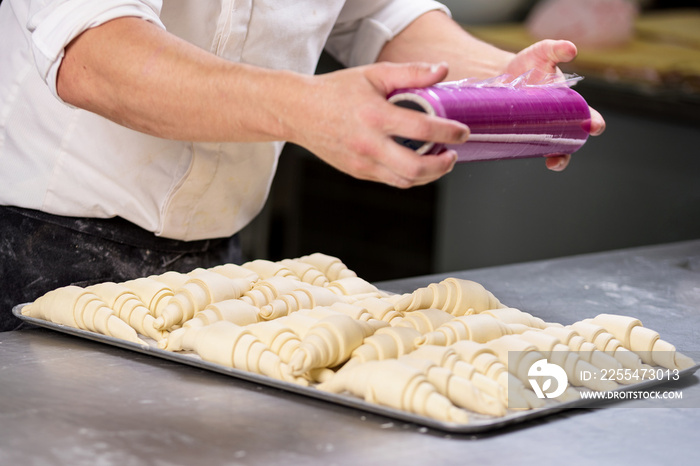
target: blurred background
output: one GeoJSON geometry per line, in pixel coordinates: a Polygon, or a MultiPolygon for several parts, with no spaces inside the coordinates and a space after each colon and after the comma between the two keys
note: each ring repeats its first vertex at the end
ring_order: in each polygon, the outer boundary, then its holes
{"type": "MultiPolygon", "coordinates": [[[[700,1],[623,1],[635,7],[630,11],[616,0],[571,1],[567,0],[445,0],[455,19],[474,35],[509,50],[518,51],[540,38],[579,31],[577,60],[562,69],[585,77],[574,88],[607,119],[607,131],[601,136],[590,139],[563,173],[546,171],[543,159],[459,163],[452,173],[432,185],[403,190],[353,179],[331,168],[300,147],[289,144],[283,153],[269,200],[262,214],[241,233],[246,257],[279,260],[319,251],[337,256],[362,277],[374,281],[468,269],[700,238],[700,1]],[[566,7],[579,10],[574,16],[566,7]]],[[[339,65],[324,55],[317,73],[335,71],[339,65]]]]}

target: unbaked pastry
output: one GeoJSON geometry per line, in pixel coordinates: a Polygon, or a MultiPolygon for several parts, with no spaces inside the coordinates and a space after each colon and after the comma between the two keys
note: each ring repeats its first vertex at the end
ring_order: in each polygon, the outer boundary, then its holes
{"type": "Polygon", "coordinates": [[[467,411],[453,405],[449,399],[439,393],[435,387],[427,379],[421,370],[394,359],[388,359],[379,361],[370,361],[351,367],[341,369],[328,381],[317,386],[318,389],[334,393],[340,393],[347,391],[354,395],[362,398],[366,401],[443,421],[464,424],[469,423],[469,415],[467,411]]]}
{"type": "Polygon", "coordinates": [[[303,338],[300,346],[290,360],[290,365],[293,374],[299,376],[313,369],[325,367],[332,368],[345,362],[350,356],[353,350],[362,344],[363,340],[374,332],[378,327],[376,323],[380,325],[388,325],[381,321],[357,321],[345,315],[340,314],[330,316],[320,320],[312,326],[303,338]]]}
{"type": "Polygon", "coordinates": [[[446,312],[439,309],[424,309],[404,313],[404,317],[401,319],[393,319],[392,324],[396,326],[416,328],[420,333],[425,333],[434,331],[444,324],[452,320],[454,316],[446,312]]]}
{"type": "Polygon", "coordinates": [[[323,287],[327,285],[330,281],[326,275],[317,268],[311,264],[303,262],[299,260],[287,259],[283,259],[280,263],[294,273],[295,276],[303,282],[316,286],[323,287]]]}
{"type": "MultiPolygon", "coordinates": [[[[561,327],[561,324],[549,323],[528,313],[515,308],[498,308],[500,309],[495,309],[484,311],[483,314],[489,315],[505,323],[513,325],[519,325],[531,328],[543,329],[552,326],[557,327],[561,327]]],[[[513,332],[517,334],[522,332],[513,332]]]]}
{"type": "Polygon", "coordinates": [[[490,292],[478,283],[468,280],[453,278],[448,278],[438,283],[434,283],[424,288],[420,288],[398,300],[395,306],[396,310],[404,312],[431,308],[440,309],[456,316],[478,313],[488,310],[502,307],[500,301],[490,292]]]}
{"type": "Polygon", "coordinates": [[[260,313],[263,318],[267,320],[272,320],[292,313],[302,309],[310,309],[319,306],[329,306],[337,302],[345,302],[347,298],[323,287],[307,284],[302,282],[292,291],[285,294],[278,295],[275,299],[260,307],[260,313]]]}
{"type": "Polygon", "coordinates": [[[156,280],[152,277],[143,277],[136,279],[127,281],[122,284],[130,290],[143,302],[153,316],[158,318],[174,293],[171,288],[161,281],[156,280]]]}
{"type": "Polygon", "coordinates": [[[421,335],[418,331],[409,327],[385,327],[377,330],[371,335],[365,338],[360,346],[359,346],[352,351],[350,358],[345,365],[349,366],[373,360],[380,360],[393,358],[397,358],[412,351],[416,348],[415,341],[421,335]]]}
{"type": "Polygon", "coordinates": [[[594,344],[598,350],[602,351],[612,356],[624,367],[630,369],[639,369],[645,375],[652,376],[651,366],[645,364],[637,354],[629,350],[612,334],[606,331],[603,327],[589,322],[580,321],[571,325],[570,328],[575,331],[586,340],[594,344]]]}
{"type": "Polygon", "coordinates": [[[179,326],[193,317],[195,313],[203,309],[210,304],[224,300],[238,298],[249,289],[250,285],[249,281],[245,279],[230,279],[221,274],[202,269],[197,270],[186,275],[187,279],[170,300],[160,316],[156,320],[156,327],[162,330],[169,330],[175,326],[179,326]]]}
{"type": "Polygon", "coordinates": [[[449,346],[459,355],[462,360],[471,364],[480,372],[496,382],[501,386],[506,398],[502,400],[508,407],[516,409],[525,409],[538,408],[544,406],[544,401],[538,398],[533,391],[520,380],[508,371],[507,365],[502,363],[494,351],[484,344],[468,340],[461,340],[449,346]]]}
{"type": "Polygon", "coordinates": [[[207,269],[213,272],[218,273],[230,279],[244,279],[248,281],[252,284],[260,279],[260,277],[256,272],[237,264],[228,263],[207,269]]]}
{"type": "MultiPolygon", "coordinates": [[[[341,302],[339,301],[328,306],[328,308],[339,313],[347,315],[355,320],[368,321],[372,320],[376,320],[372,314],[364,307],[353,303],[341,302]]],[[[388,323],[384,322],[384,324],[388,326],[388,323]]]]}
{"type": "Polygon", "coordinates": [[[300,337],[289,328],[283,321],[275,320],[271,321],[265,321],[245,326],[249,331],[263,342],[268,348],[279,356],[282,362],[288,363],[294,353],[300,345],[301,341],[300,337]]]}
{"type": "Polygon", "coordinates": [[[431,332],[424,334],[417,344],[420,345],[428,344],[433,345],[450,345],[460,340],[470,340],[483,343],[496,338],[514,333],[510,327],[487,313],[467,315],[452,318],[431,332]]]}
{"type": "Polygon", "coordinates": [[[184,322],[183,327],[203,326],[208,325],[217,321],[227,321],[240,326],[244,326],[262,321],[260,313],[260,309],[244,301],[235,298],[216,302],[208,305],[203,310],[196,312],[193,318],[184,322]]]}
{"type": "Polygon", "coordinates": [[[77,286],[67,286],[50,291],[30,304],[23,307],[21,311],[23,315],[105,335],[140,344],[147,345],[144,341],[139,338],[135,329],[117,317],[112,309],[108,307],[106,303],[95,294],[77,286]]]}
{"type": "Polygon", "coordinates": [[[507,387],[503,387],[496,381],[478,371],[475,366],[463,360],[455,350],[450,347],[431,345],[424,345],[407,354],[407,357],[416,359],[427,360],[448,370],[455,375],[470,381],[475,385],[475,387],[499,401],[501,405],[505,406],[508,402],[507,393],[507,387]]]}
{"type": "Polygon", "coordinates": [[[346,296],[349,301],[356,301],[372,297],[381,297],[382,293],[373,285],[360,277],[354,276],[348,276],[331,281],[327,286],[328,289],[338,294],[346,296]]]}
{"type": "Polygon", "coordinates": [[[607,314],[600,314],[594,318],[583,321],[599,325],[612,334],[621,342],[624,347],[638,354],[645,364],[656,365],[671,369],[683,370],[694,366],[694,361],[676,350],[675,346],[664,340],[660,339],[658,332],[643,327],[641,321],[633,317],[607,314]]]}
{"type": "Polygon", "coordinates": [[[190,275],[198,272],[204,269],[198,268],[186,274],[174,271],[169,271],[159,275],[153,275],[148,278],[161,282],[173,291],[176,291],[184,285],[190,277],[190,275]]]}
{"type": "Polygon", "coordinates": [[[248,303],[257,307],[261,307],[270,303],[282,295],[288,294],[300,288],[301,282],[294,276],[273,276],[254,283],[251,289],[243,293],[240,299],[248,303]]]}
{"type": "MultiPolygon", "coordinates": [[[[508,372],[512,374],[524,384],[530,384],[529,370],[539,360],[546,359],[544,355],[538,351],[536,346],[520,338],[520,335],[507,335],[488,342],[485,345],[492,349],[501,362],[507,367],[508,372]]],[[[580,394],[567,383],[567,387],[561,395],[556,398],[559,401],[563,402],[576,400],[580,398],[580,394]]]]}
{"type": "Polygon", "coordinates": [[[470,380],[456,375],[447,368],[440,366],[429,360],[406,355],[399,358],[399,362],[412,366],[420,370],[439,393],[446,397],[456,406],[482,414],[501,417],[506,414],[506,407],[497,399],[479,390],[470,380]]]}
{"type": "MultiPolygon", "coordinates": [[[[320,319],[320,318],[310,315],[305,314],[306,309],[274,320],[289,328],[302,339],[308,332],[320,319]]],[[[337,313],[333,314],[328,314],[324,316],[327,317],[330,315],[337,315],[337,313]]]]}
{"type": "Polygon", "coordinates": [[[356,277],[357,275],[354,271],[348,268],[339,258],[321,253],[314,253],[309,255],[300,257],[298,261],[312,265],[323,273],[327,277],[329,281],[334,281],[348,277],[356,277]]]}
{"type": "MultiPolygon", "coordinates": [[[[542,332],[558,338],[561,342],[569,347],[572,351],[576,351],[579,356],[596,367],[607,371],[613,373],[617,370],[622,368],[622,364],[610,355],[597,349],[593,343],[587,341],[574,330],[566,327],[548,327],[542,332]]],[[[625,383],[625,380],[620,380],[619,383],[625,383]]]]}
{"type": "Polygon", "coordinates": [[[377,319],[387,322],[391,325],[396,325],[400,319],[404,317],[404,313],[395,310],[394,304],[389,297],[382,298],[370,297],[369,298],[365,298],[355,302],[354,304],[364,307],[369,312],[377,319]]]}
{"type": "Polygon", "coordinates": [[[245,327],[240,326],[224,321],[219,321],[203,327],[180,328],[173,331],[161,347],[166,350],[173,351],[193,350],[204,360],[225,366],[268,376],[276,379],[305,385],[309,384],[305,379],[293,376],[277,354],[272,351],[245,327]]]}
{"type": "Polygon", "coordinates": [[[609,391],[617,389],[618,385],[615,381],[596,376],[586,379],[580,376],[585,373],[590,374],[598,372],[596,367],[579,357],[578,353],[564,344],[556,337],[543,332],[531,331],[527,331],[517,337],[533,344],[540,353],[547,358],[547,362],[555,364],[564,369],[567,375],[568,381],[574,386],[582,386],[593,390],[602,391],[609,391]]]}
{"type": "Polygon", "coordinates": [[[286,277],[297,278],[291,270],[281,263],[262,259],[258,259],[242,264],[242,267],[256,273],[259,279],[265,280],[274,277],[286,277]]]}
{"type": "Polygon", "coordinates": [[[100,297],[108,307],[110,307],[120,319],[127,323],[139,333],[158,341],[166,336],[167,332],[156,329],[155,324],[155,318],[150,311],[137,296],[128,288],[124,285],[111,282],[106,282],[87,287],[86,290],[94,293],[100,297]]]}

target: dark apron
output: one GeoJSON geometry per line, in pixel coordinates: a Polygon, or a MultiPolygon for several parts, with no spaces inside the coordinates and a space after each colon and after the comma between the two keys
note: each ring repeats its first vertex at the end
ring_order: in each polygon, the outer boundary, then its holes
{"type": "Polygon", "coordinates": [[[51,290],[63,286],[71,285],[86,286],[107,281],[118,282],[169,271],[188,272],[199,267],[207,268],[226,263],[241,263],[241,251],[238,236],[198,241],[181,241],[159,237],[121,218],[103,219],[63,217],[32,210],[0,205],[0,331],[14,330],[20,326],[21,321],[12,315],[12,307],[18,304],[32,301],[51,290]]]}

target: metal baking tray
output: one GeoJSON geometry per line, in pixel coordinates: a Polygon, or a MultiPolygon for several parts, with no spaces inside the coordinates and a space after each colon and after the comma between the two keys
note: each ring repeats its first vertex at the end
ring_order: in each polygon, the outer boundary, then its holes
{"type": "MultiPolygon", "coordinates": [[[[15,305],[12,311],[14,315],[25,322],[71,335],[137,352],[231,376],[236,378],[302,395],[375,414],[447,432],[470,434],[483,433],[574,408],[586,408],[611,403],[587,399],[564,402],[545,400],[545,407],[526,410],[509,410],[504,417],[496,417],[470,412],[470,420],[468,424],[464,424],[442,421],[392,408],[367,402],[359,398],[349,395],[328,393],[311,387],[305,387],[257,374],[205,361],[195,354],[190,352],[179,353],[158,349],[154,341],[140,335],[149,345],[141,345],[116,338],[55,323],[27,316],[21,315],[21,309],[30,303],[15,305]]],[[[669,379],[655,379],[619,387],[617,391],[634,390],[646,390],[667,382],[669,379]]],[[[677,382],[691,376],[700,368],[700,363],[679,372],[677,382]]],[[[588,390],[577,387],[577,391],[588,390]]]]}

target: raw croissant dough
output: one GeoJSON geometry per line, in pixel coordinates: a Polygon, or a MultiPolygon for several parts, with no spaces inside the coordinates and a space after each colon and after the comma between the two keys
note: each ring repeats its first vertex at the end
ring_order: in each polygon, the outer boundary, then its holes
{"type": "Polygon", "coordinates": [[[656,365],[671,369],[685,369],[694,366],[693,360],[682,354],[677,352],[675,346],[661,339],[657,332],[643,327],[641,322],[633,317],[605,314],[600,314],[594,318],[583,321],[599,325],[612,334],[621,342],[624,347],[638,354],[644,363],[656,365]]]}
{"type": "Polygon", "coordinates": [[[127,323],[139,333],[156,340],[165,339],[168,333],[156,328],[156,320],[149,310],[138,297],[129,288],[124,285],[111,282],[107,282],[87,287],[86,290],[94,293],[100,297],[105,303],[109,307],[114,310],[116,315],[122,320],[127,323]]]}
{"type": "Polygon", "coordinates": [[[33,303],[24,307],[21,313],[31,317],[42,319],[80,329],[86,330],[140,344],[146,345],[146,343],[138,337],[136,330],[119,318],[111,308],[95,294],[80,287],[74,286],[68,286],[51,291],[39,298],[33,303]]]}
{"type": "Polygon", "coordinates": [[[580,373],[602,369],[662,367],[683,370],[696,364],[633,317],[603,314],[567,326],[547,322],[521,310],[505,306],[481,284],[453,277],[403,295],[388,295],[361,278],[335,257],[317,253],[277,262],[257,260],[240,265],[226,264],[208,269],[196,269],[186,274],[171,272],[120,283],[104,283],[85,288],[70,286],[53,290],[22,309],[22,314],[144,345],[150,340],[163,350],[193,353],[209,362],[317,389],[360,397],[367,401],[448,422],[468,423],[470,412],[498,417],[513,409],[532,409],[544,406],[545,401],[536,396],[528,381],[528,369],[537,361],[545,358],[563,368],[570,383],[558,402],[579,398],[578,386],[593,390],[612,390],[618,386],[613,381],[581,380],[580,373]],[[519,355],[509,360],[508,352],[519,355]]]}
{"type": "Polygon", "coordinates": [[[371,361],[346,369],[341,369],[330,381],[319,384],[318,389],[336,393],[347,391],[368,401],[440,420],[465,424],[469,422],[469,414],[465,410],[458,408],[447,398],[439,393],[435,386],[429,382],[422,370],[395,359],[389,359],[380,361],[371,361]]]}

